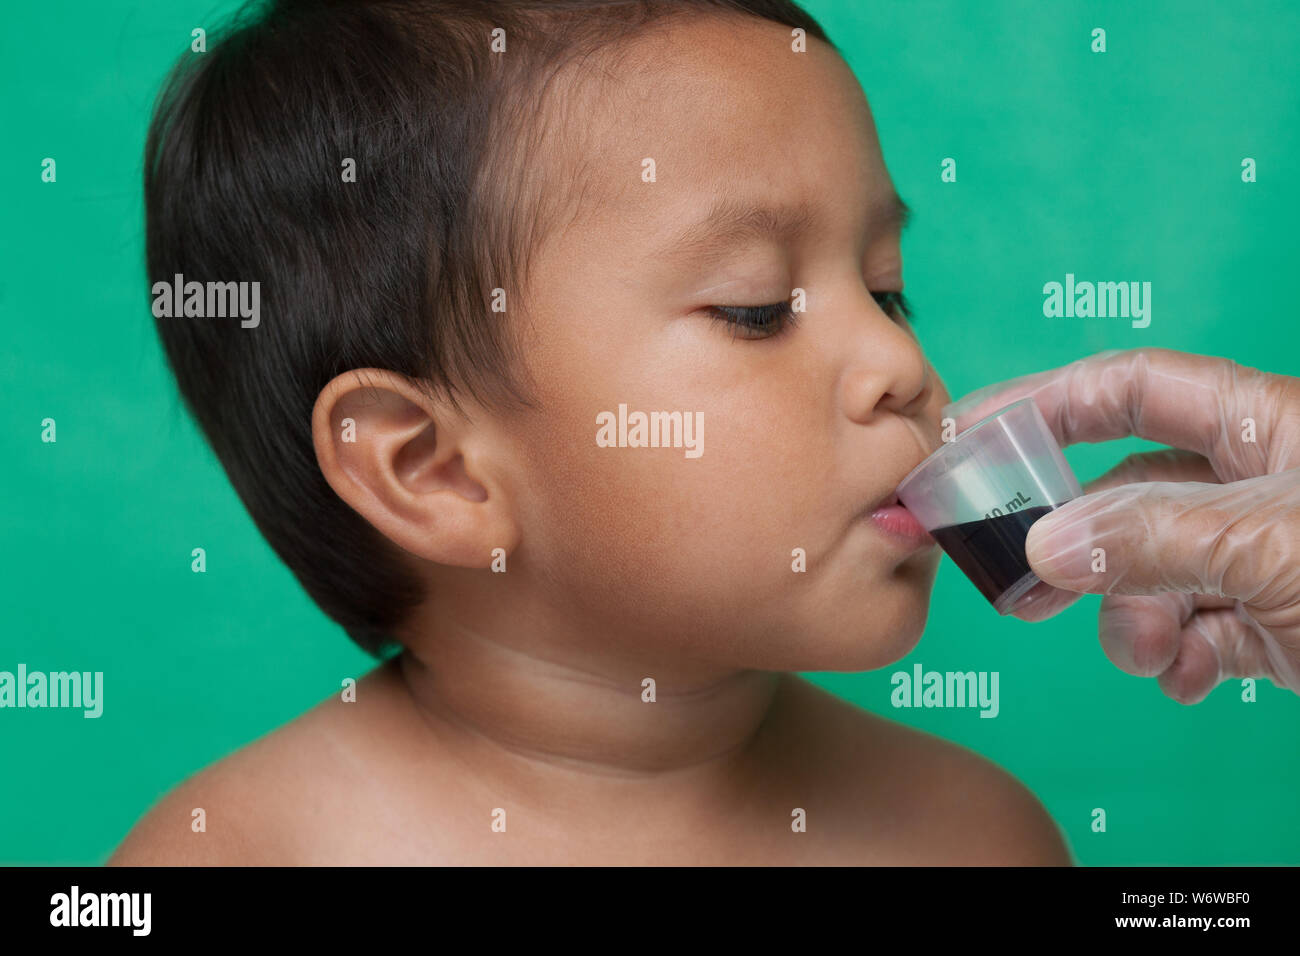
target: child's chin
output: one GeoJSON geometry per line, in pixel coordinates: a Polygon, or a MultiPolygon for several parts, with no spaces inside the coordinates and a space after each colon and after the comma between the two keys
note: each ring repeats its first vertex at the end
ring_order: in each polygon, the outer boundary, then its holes
{"type": "Polygon", "coordinates": [[[891,633],[882,633],[877,630],[861,635],[859,639],[852,643],[841,641],[838,646],[827,648],[826,662],[819,668],[807,668],[834,671],[856,672],[876,670],[891,665],[911,653],[920,641],[920,629],[900,628],[891,633]]]}
{"type": "Polygon", "coordinates": [[[925,621],[925,607],[914,614],[869,616],[850,626],[828,627],[825,622],[806,628],[795,645],[787,645],[784,660],[768,665],[769,670],[859,672],[886,667],[911,653],[920,641],[925,621]]]}

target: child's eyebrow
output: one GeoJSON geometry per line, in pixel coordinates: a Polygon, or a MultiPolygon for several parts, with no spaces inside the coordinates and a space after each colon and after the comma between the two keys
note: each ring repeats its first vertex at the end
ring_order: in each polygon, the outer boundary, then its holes
{"type": "MultiPolygon", "coordinates": [[[[779,205],[754,204],[728,197],[719,201],[708,214],[689,226],[659,250],[653,259],[677,259],[697,264],[713,262],[725,254],[726,247],[747,240],[774,238],[787,240],[796,238],[811,226],[815,218],[813,210],[807,202],[779,205]]],[[[867,220],[873,234],[902,233],[911,220],[912,211],[896,191],[892,191],[868,213],[867,220]]]]}

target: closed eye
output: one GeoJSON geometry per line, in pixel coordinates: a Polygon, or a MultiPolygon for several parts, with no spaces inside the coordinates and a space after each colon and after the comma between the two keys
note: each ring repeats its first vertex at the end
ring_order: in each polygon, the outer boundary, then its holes
{"type": "MultiPolygon", "coordinates": [[[[714,319],[733,327],[734,337],[753,339],[774,337],[795,324],[796,315],[787,299],[777,303],[753,307],[727,306],[710,306],[705,309],[714,319]]],[[[902,291],[872,292],[878,305],[895,320],[904,319],[910,322],[913,317],[913,309],[902,291]]]]}
{"type": "Polygon", "coordinates": [[[755,307],[709,306],[706,311],[715,319],[733,327],[734,337],[757,339],[774,337],[795,323],[795,314],[789,301],[785,300],[778,303],[755,307]]]}
{"type": "Polygon", "coordinates": [[[896,320],[900,317],[910,322],[913,318],[913,310],[903,291],[889,291],[885,292],[872,292],[873,296],[884,311],[896,320]]]}

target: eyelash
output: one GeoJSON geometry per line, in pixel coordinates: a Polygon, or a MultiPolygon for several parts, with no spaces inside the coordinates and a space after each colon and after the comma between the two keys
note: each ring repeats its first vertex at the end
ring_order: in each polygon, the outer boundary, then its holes
{"type": "MultiPolygon", "coordinates": [[[[732,326],[736,333],[734,337],[751,338],[771,338],[796,324],[796,316],[787,300],[769,305],[753,307],[711,306],[707,310],[714,319],[732,326]]],[[[881,308],[896,319],[900,317],[911,322],[914,312],[904,293],[900,291],[872,292],[881,308]]]]}

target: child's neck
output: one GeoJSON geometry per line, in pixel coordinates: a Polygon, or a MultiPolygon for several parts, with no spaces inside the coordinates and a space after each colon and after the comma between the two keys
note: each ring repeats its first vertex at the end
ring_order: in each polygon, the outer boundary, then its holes
{"type": "Polygon", "coordinates": [[[444,613],[433,632],[409,639],[398,665],[405,687],[440,748],[451,751],[476,779],[492,791],[561,814],[591,811],[592,803],[575,806],[563,799],[579,794],[598,801],[601,810],[679,813],[702,804],[742,796],[746,770],[755,770],[763,724],[772,724],[784,675],[776,672],[677,667],[630,661],[615,654],[617,639],[608,635],[598,651],[549,640],[535,616],[519,616],[528,626],[517,633],[487,633],[451,622],[444,613]]]}

